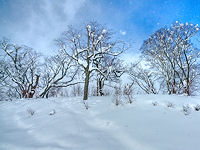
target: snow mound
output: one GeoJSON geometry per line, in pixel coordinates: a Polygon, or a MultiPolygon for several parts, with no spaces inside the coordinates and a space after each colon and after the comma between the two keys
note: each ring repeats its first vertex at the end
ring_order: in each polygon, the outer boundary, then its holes
{"type": "Polygon", "coordinates": [[[70,150],[144,150],[182,150],[195,149],[199,146],[200,131],[199,127],[200,121],[200,111],[195,111],[194,107],[200,104],[200,97],[195,97],[159,95],[136,95],[132,104],[126,104],[115,106],[112,102],[112,97],[90,97],[88,102],[89,106],[88,110],[85,109],[80,97],[57,98],[45,99],[34,99],[30,100],[26,99],[16,100],[11,102],[7,101],[0,101],[0,149],[5,150],[70,150]],[[187,116],[183,111],[183,106],[189,106],[189,113],[187,116]],[[157,105],[153,105],[156,101],[157,105]]]}

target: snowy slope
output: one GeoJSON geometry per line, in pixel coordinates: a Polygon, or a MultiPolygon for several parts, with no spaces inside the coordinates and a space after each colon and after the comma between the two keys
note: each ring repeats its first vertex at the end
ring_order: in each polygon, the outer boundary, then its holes
{"type": "Polygon", "coordinates": [[[125,104],[116,107],[112,102],[112,97],[90,97],[89,102],[89,110],[85,110],[80,98],[63,98],[41,99],[27,100],[27,99],[11,101],[13,102],[0,101],[0,150],[189,150],[198,149],[200,134],[200,111],[194,111],[193,106],[200,103],[200,97],[169,96],[167,95],[137,95],[133,104],[125,104]],[[187,105],[191,107],[189,115],[184,115],[182,108],[183,105],[187,105]],[[173,102],[173,107],[166,107],[169,102],[173,102]],[[27,110],[32,110],[35,112],[32,116],[27,110]],[[153,106],[151,102],[157,102],[158,106],[153,106]]]}

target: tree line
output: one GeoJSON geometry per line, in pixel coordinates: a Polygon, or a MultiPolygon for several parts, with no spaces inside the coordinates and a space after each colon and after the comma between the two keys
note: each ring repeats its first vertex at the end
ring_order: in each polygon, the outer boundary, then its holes
{"type": "Polygon", "coordinates": [[[30,98],[37,97],[48,98],[52,89],[59,89],[65,87],[73,87],[76,85],[83,85],[83,100],[87,100],[91,81],[96,83],[96,95],[101,96],[105,95],[104,89],[106,85],[114,88],[112,89],[120,89],[115,86],[111,86],[111,83],[118,83],[123,74],[127,74],[130,79],[130,84],[126,85],[125,91],[130,99],[130,93],[132,87],[136,86],[146,93],[151,93],[156,94],[161,92],[171,94],[181,94],[192,95],[199,90],[199,77],[200,73],[199,66],[199,61],[200,53],[197,47],[198,43],[196,40],[199,30],[199,26],[187,23],[183,24],[178,22],[173,23],[170,27],[164,27],[155,32],[147,39],[143,43],[140,49],[141,53],[141,60],[133,64],[124,65],[120,59],[121,54],[131,47],[129,43],[116,39],[113,33],[104,26],[96,22],[90,22],[81,28],[74,28],[70,25],[67,31],[63,32],[60,37],[56,39],[58,50],[56,54],[52,56],[42,56],[31,48],[23,45],[17,45],[4,38],[0,42],[0,96],[2,99],[11,98],[30,98]]]}

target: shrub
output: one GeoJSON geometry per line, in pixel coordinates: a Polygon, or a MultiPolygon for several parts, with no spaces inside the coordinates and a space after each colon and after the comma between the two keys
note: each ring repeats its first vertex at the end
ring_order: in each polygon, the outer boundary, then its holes
{"type": "Polygon", "coordinates": [[[122,94],[121,87],[119,86],[115,86],[114,89],[114,102],[117,107],[121,102],[121,92],[122,94]]]}
{"type": "Polygon", "coordinates": [[[133,94],[133,90],[132,89],[133,83],[131,84],[127,84],[124,86],[123,93],[126,99],[128,99],[128,103],[129,101],[130,105],[133,101],[132,94],[133,94]]]}
{"type": "Polygon", "coordinates": [[[182,110],[185,115],[189,115],[191,113],[191,109],[189,105],[183,105],[183,106],[182,110]]]}
{"type": "Polygon", "coordinates": [[[32,117],[35,113],[35,111],[33,109],[29,108],[27,109],[28,115],[29,113],[32,117]]]}
{"type": "Polygon", "coordinates": [[[49,115],[53,115],[57,112],[53,109],[50,113],[49,111],[49,115]]]}
{"type": "Polygon", "coordinates": [[[197,111],[199,111],[200,109],[200,105],[198,103],[195,107],[194,105],[194,110],[197,111]]]}
{"type": "Polygon", "coordinates": [[[152,102],[153,107],[154,106],[158,106],[158,102],[157,101],[153,101],[155,102],[152,102]]]}
{"type": "Polygon", "coordinates": [[[168,108],[174,108],[174,104],[172,102],[168,102],[167,105],[168,108]]]}

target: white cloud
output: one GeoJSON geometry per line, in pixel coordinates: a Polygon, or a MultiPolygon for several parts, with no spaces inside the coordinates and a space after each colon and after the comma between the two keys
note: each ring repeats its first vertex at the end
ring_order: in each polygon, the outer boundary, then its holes
{"type": "MultiPolygon", "coordinates": [[[[55,50],[54,39],[58,37],[64,30],[66,30],[68,25],[75,23],[77,20],[76,14],[77,15],[81,9],[90,0],[61,0],[53,1],[45,0],[35,1],[31,1],[21,0],[19,4],[17,0],[13,0],[12,3],[5,3],[7,8],[10,12],[4,12],[5,15],[0,15],[0,17],[4,16],[4,24],[0,23],[1,28],[0,33],[4,36],[9,38],[17,43],[27,45],[45,54],[51,50],[51,51],[55,50]]],[[[0,18],[0,22],[2,22],[1,20],[0,18]]]]}
{"type": "Polygon", "coordinates": [[[56,52],[57,48],[54,43],[54,39],[58,38],[62,32],[66,30],[68,25],[73,25],[78,28],[80,28],[80,25],[89,21],[97,21],[110,29],[114,29],[114,32],[118,32],[117,36],[122,36],[119,38],[126,38],[127,33],[134,35],[133,39],[138,40],[137,34],[135,30],[135,26],[130,25],[131,30],[124,31],[124,24],[127,14],[120,13],[119,9],[112,5],[107,2],[88,0],[55,0],[57,1],[49,0],[42,0],[34,1],[20,0],[20,2],[17,0],[6,0],[4,5],[0,5],[0,39],[2,35],[3,36],[9,38],[13,41],[19,44],[23,44],[31,47],[36,50],[45,54],[51,54],[51,52],[56,52]]]}
{"type": "Polygon", "coordinates": [[[122,35],[126,35],[126,31],[124,31],[120,30],[120,34],[122,35]]]}

